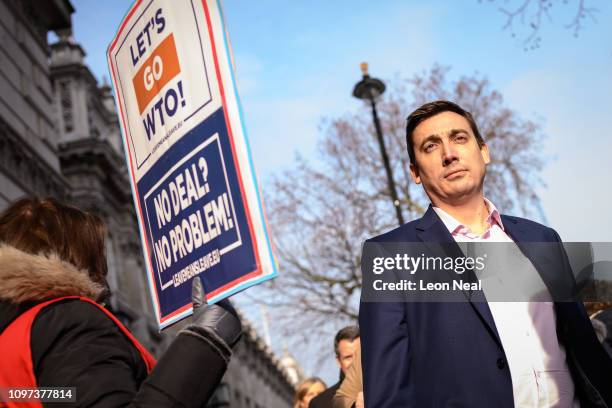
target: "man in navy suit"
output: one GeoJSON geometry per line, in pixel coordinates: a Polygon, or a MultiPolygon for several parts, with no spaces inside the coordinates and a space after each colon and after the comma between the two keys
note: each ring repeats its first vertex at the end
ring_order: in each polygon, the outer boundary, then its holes
{"type": "Polygon", "coordinates": [[[452,102],[436,101],[421,106],[407,118],[407,140],[411,175],[415,183],[422,184],[431,204],[423,217],[370,240],[368,244],[382,246],[396,242],[440,243],[460,251],[457,242],[506,242],[518,248],[516,257],[533,267],[551,293],[545,293],[551,301],[531,302],[496,302],[475,296],[463,302],[377,302],[362,298],[359,317],[361,333],[365,406],[369,408],[437,407],[612,407],[612,363],[597,340],[582,303],[558,298],[559,281],[566,282],[571,293],[573,280],[563,273],[568,263],[563,249],[542,256],[532,243],[561,243],[555,230],[522,218],[501,215],[492,203],[483,196],[483,184],[487,165],[490,161],[489,151],[471,114],[452,102]]]}

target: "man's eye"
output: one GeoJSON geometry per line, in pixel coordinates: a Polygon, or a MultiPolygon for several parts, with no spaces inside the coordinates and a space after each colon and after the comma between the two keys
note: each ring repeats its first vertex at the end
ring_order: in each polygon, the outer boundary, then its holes
{"type": "Polygon", "coordinates": [[[464,135],[460,135],[455,137],[455,140],[459,142],[463,142],[467,141],[467,137],[464,135]]]}
{"type": "Polygon", "coordinates": [[[425,144],[424,150],[427,152],[432,151],[435,146],[435,144],[434,143],[430,143],[426,145],[425,144]]]}

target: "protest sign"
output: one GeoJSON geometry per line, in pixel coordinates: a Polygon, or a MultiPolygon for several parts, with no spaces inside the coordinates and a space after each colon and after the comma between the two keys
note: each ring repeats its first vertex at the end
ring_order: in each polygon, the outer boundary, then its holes
{"type": "Polygon", "coordinates": [[[218,0],[139,0],[129,10],[107,52],[143,246],[151,295],[160,328],[166,327],[191,313],[191,279],[201,276],[208,302],[213,303],[232,294],[276,276],[276,268],[266,224],[263,205],[250,153],[236,87],[229,44],[218,0]]]}

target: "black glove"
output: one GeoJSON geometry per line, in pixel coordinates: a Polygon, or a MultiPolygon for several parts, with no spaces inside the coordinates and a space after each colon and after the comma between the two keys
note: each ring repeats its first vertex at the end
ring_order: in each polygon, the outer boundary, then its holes
{"type": "Polygon", "coordinates": [[[206,304],[200,277],[194,277],[192,285],[192,297],[194,313],[191,324],[180,333],[160,359],[152,372],[146,379],[129,408],[174,407],[204,407],[219,384],[228,366],[232,352],[231,347],[236,344],[241,334],[241,324],[236,312],[229,302],[225,300],[213,305],[206,304]]]}
{"type": "Polygon", "coordinates": [[[241,323],[236,311],[229,300],[225,299],[215,304],[210,305],[206,303],[204,289],[199,277],[195,277],[192,282],[192,297],[193,309],[192,324],[185,329],[195,332],[214,342],[216,346],[221,348],[221,352],[229,357],[231,353],[231,349],[238,341],[242,333],[241,323]]]}

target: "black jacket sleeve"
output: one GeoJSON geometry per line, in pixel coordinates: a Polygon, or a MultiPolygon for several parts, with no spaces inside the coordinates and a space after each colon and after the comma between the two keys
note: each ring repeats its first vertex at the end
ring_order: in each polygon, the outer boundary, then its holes
{"type": "MultiPolygon", "coordinates": [[[[39,387],[49,386],[76,387],[77,407],[202,407],[212,394],[226,369],[226,362],[205,337],[181,333],[162,357],[148,379],[145,365],[138,351],[111,319],[93,305],[75,299],[53,305],[43,310],[33,325],[31,343],[34,368],[39,387]]],[[[45,407],[62,406],[66,405],[45,403],[45,407]]]]}
{"type": "Polygon", "coordinates": [[[203,407],[212,395],[216,387],[221,380],[226,368],[226,362],[216,350],[210,339],[184,330],[178,336],[160,360],[150,376],[146,379],[133,403],[133,407],[167,407],[171,408],[186,407],[203,407]]]}

